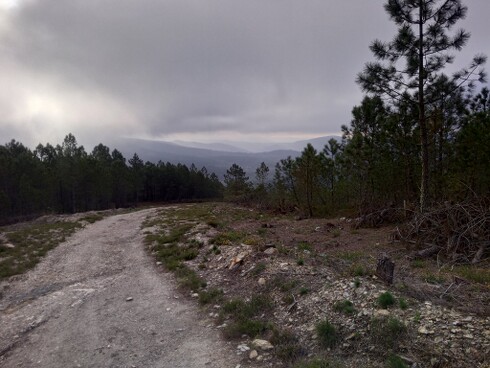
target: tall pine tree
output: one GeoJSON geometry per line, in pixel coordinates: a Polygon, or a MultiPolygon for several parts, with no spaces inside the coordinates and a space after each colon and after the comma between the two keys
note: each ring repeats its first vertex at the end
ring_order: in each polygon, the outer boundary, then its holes
{"type": "MultiPolygon", "coordinates": [[[[461,0],[388,0],[384,7],[391,19],[398,27],[398,33],[391,42],[374,41],[370,47],[377,61],[368,63],[358,77],[357,81],[365,92],[388,97],[395,101],[410,96],[412,103],[417,105],[418,113],[418,120],[416,124],[419,130],[421,151],[421,167],[420,208],[422,212],[426,208],[429,196],[429,143],[426,106],[435,101],[428,101],[426,90],[441,77],[442,70],[455,59],[451,52],[461,50],[471,36],[463,29],[451,32],[455,24],[466,16],[467,7],[461,4],[461,0]]],[[[456,88],[467,82],[478,80],[484,81],[485,75],[482,66],[486,60],[485,56],[477,54],[469,66],[454,75],[452,79],[456,88]]]]}

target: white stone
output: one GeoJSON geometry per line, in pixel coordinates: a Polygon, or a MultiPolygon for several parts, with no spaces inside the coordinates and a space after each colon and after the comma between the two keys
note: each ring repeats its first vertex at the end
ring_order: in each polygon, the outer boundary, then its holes
{"type": "Polygon", "coordinates": [[[274,348],[272,344],[269,341],[260,339],[256,339],[252,341],[252,345],[258,349],[265,351],[271,350],[274,348]]]}

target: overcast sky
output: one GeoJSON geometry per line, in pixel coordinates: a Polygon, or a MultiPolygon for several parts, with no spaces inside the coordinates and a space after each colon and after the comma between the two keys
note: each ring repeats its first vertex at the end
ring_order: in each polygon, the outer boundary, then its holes
{"type": "MultiPolygon", "coordinates": [[[[376,38],[387,41],[394,36],[394,27],[382,7],[385,0],[52,0],[0,0],[0,145],[14,138],[30,146],[43,142],[59,143],[71,131],[81,143],[89,146],[116,136],[145,137],[167,140],[181,139],[197,141],[235,140],[256,141],[263,140],[288,141],[338,133],[341,125],[350,123],[352,107],[360,102],[362,95],[355,81],[356,75],[372,57],[367,46],[376,38]]],[[[477,53],[490,54],[490,0],[464,0],[469,9],[467,18],[456,26],[471,31],[472,37],[463,52],[457,54],[455,65],[462,68],[477,53]]]]}

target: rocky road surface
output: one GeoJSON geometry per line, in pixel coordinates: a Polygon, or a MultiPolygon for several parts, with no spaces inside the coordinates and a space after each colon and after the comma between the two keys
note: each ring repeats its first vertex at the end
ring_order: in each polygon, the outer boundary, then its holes
{"type": "Polygon", "coordinates": [[[216,368],[235,367],[239,361],[235,351],[220,339],[217,331],[206,327],[210,322],[200,318],[199,311],[191,303],[178,296],[171,276],[158,271],[149,255],[145,251],[140,223],[154,210],[150,209],[106,218],[88,226],[50,252],[44,260],[34,269],[3,286],[0,298],[0,367],[155,367],[176,368],[211,367],[216,368]]]}

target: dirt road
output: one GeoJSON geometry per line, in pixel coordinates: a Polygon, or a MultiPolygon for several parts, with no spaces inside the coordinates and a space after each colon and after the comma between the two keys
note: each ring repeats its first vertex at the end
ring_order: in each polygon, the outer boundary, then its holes
{"type": "Polygon", "coordinates": [[[235,368],[239,361],[233,349],[220,340],[218,332],[214,329],[207,327],[212,322],[201,319],[195,306],[178,296],[170,275],[159,272],[151,259],[145,252],[140,224],[153,209],[110,217],[90,225],[56,248],[33,270],[11,283],[0,298],[0,367],[8,367],[187,367],[235,368]]]}

